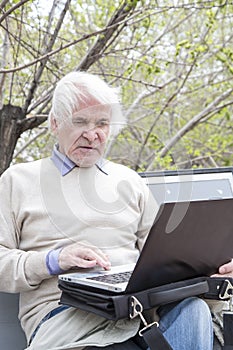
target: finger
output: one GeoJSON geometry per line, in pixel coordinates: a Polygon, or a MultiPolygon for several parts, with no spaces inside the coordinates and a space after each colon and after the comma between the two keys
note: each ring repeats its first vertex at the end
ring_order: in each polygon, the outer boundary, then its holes
{"type": "Polygon", "coordinates": [[[83,259],[91,261],[94,260],[96,261],[96,265],[98,265],[102,267],[107,270],[109,270],[111,266],[110,260],[109,260],[108,256],[104,254],[100,254],[98,250],[98,253],[96,250],[88,249],[88,251],[87,249],[82,257],[83,259]]]}
{"type": "Polygon", "coordinates": [[[85,241],[86,242],[79,242],[75,244],[75,246],[79,251],[79,249],[81,250],[88,255],[91,254],[89,255],[95,254],[95,256],[100,258],[104,261],[109,262],[109,256],[106,254],[99,248],[85,241]]]}
{"type": "Polygon", "coordinates": [[[105,254],[98,248],[85,243],[77,243],[67,246],[60,252],[59,257],[59,265],[62,269],[66,270],[73,267],[92,267],[98,265],[102,267],[107,270],[110,269],[111,264],[107,255],[105,254]]]}
{"type": "Polygon", "coordinates": [[[108,259],[107,261],[105,260],[100,259],[99,261],[99,258],[96,262],[96,264],[102,267],[106,270],[110,270],[111,266],[111,263],[108,259]]]}
{"type": "Polygon", "coordinates": [[[97,256],[96,258],[92,257],[83,257],[85,258],[78,256],[73,257],[72,262],[72,266],[74,267],[89,268],[97,266],[97,265],[104,268],[105,270],[109,270],[111,267],[111,266],[110,262],[106,262],[101,259],[100,260],[97,256]]]}
{"type": "Polygon", "coordinates": [[[74,261],[74,267],[89,268],[95,267],[97,263],[96,260],[89,260],[83,259],[79,257],[77,257],[74,261]]]}
{"type": "Polygon", "coordinates": [[[232,273],[233,271],[233,260],[231,260],[231,261],[219,267],[219,274],[223,275],[225,274],[232,273]]]}
{"type": "Polygon", "coordinates": [[[86,241],[82,241],[75,244],[77,248],[78,249],[82,249],[82,248],[87,252],[94,252],[105,261],[108,262],[109,260],[108,254],[107,256],[102,250],[86,241]],[[90,248],[90,251],[89,250],[90,248]]]}

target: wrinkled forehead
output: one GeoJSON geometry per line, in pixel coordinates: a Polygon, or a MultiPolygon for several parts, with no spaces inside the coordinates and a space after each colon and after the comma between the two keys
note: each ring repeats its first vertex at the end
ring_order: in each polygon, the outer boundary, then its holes
{"type": "Polygon", "coordinates": [[[72,120],[74,118],[90,118],[100,116],[107,118],[111,118],[111,113],[112,109],[110,104],[104,104],[94,100],[91,100],[91,101],[83,103],[83,101],[80,105],[79,108],[75,110],[72,116],[72,120]]]}

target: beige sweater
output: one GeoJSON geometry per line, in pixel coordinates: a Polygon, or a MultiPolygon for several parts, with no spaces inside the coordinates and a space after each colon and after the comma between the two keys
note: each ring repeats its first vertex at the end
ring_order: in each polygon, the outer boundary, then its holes
{"type": "Polygon", "coordinates": [[[19,318],[28,339],[40,321],[48,312],[57,307],[60,294],[57,284],[57,277],[50,276],[47,270],[45,259],[48,251],[77,241],[84,240],[98,246],[106,252],[110,257],[112,265],[133,262],[137,259],[138,253],[151,226],[158,208],[147,187],[138,174],[124,166],[107,161],[103,168],[107,175],[94,166],[90,168],[75,168],[63,178],[50,159],[46,159],[10,167],[0,178],[0,274],[1,278],[0,291],[21,293],[19,318]]]}

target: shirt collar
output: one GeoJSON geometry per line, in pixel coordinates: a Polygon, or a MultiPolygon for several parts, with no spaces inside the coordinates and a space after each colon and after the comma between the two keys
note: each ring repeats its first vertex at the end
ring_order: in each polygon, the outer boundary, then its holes
{"type": "MultiPolygon", "coordinates": [[[[64,176],[68,174],[68,173],[74,169],[77,165],[65,155],[61,153],[58,149],[58,144],[56,144],[53,149],[51,159],[63,177],[64,176]]],[[[103,170],[104,163],[104,159],[102,158],[101,157],[95,164],[100,171],[107,175],[108,175],[106,171],[103,170]]]]}

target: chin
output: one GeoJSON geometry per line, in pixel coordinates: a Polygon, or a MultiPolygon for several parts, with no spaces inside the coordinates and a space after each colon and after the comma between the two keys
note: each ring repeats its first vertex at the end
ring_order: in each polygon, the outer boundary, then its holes
{"type": "Polygon", "coordinates": [[[96,164],[94,163],[82,163],[78,165],[80,168],[89,168],[93,166],[94,165],[96,164]]]}
{"type": "Polygon", "coordinates": [[[92,160],[82,159],[84,160],[77,159],[79,160],[73,160],[79,167],[84,168],[92,167],[98,160],[96,159],[92,160]]]}

